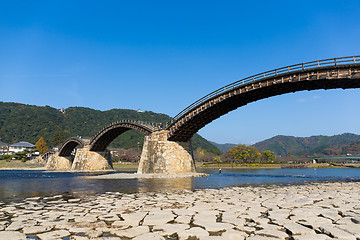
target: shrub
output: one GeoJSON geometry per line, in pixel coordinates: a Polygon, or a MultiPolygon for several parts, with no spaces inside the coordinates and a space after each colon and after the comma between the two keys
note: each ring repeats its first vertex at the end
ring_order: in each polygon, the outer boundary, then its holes
{"type": "Polygon", "coordinates": [[[2,160],[3,159],[7,160],[11,158],[11,156],[6,154],[2,156],[2,160]]]}

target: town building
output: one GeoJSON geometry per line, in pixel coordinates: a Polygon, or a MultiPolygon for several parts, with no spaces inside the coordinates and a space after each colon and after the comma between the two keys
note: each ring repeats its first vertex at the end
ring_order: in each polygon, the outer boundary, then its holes
{"type": "Polygon", "coordinates": [[[12,153],[16,153],[23,152],[25,150],[30,150],[30,151],[35,149],[36,147],[36,146],[30,143],[26,142],[19,142],[14,144],[13,144],[9,146],[9,152],[12,153]]]}
{"type": "Polygon", "coordinates": [[[62,145],[56,145],[58,146],[54,146],[52,149],[53,151],[58,152],[61,148],[62,145]]]}
{"type": "Polygon", "coordinates": [[[5,143],[0,141],[0,154],[3,154],[8,152],[9,145],[5,143]]]}

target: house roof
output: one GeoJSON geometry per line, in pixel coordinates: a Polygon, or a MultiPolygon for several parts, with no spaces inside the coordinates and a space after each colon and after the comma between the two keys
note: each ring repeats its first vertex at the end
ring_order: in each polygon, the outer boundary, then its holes
{"type": "Polygon", "coordinates": [[[26,147],[24,148],[29,147],[27,148],[31,147],[32,148],[36,146],[32,144],[27,142],[20,142],[10,145],[13,147],[26,147]]]}
{"type": "Polygon", "coordinates": [[[9,145],[5,143],[0,141],[0,147],[7,147],[9,145]]]}

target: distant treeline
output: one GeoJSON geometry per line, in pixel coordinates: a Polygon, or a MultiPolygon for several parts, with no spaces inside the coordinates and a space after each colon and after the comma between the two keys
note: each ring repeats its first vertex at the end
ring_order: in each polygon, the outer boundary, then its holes
{"type": "Polygon", "coordinates": [[[288,156],[292,155],[299,156],[334,156],[351,154],[352,155],[360,155],[360,135],[348,133],[338,135],[330,136],[320,136],[302,137],[284,136],[280,135],[260,142],[253,145],[261,151],[268,150],[272,151],[278,156],[288,156]]]}
{"type": "MultiPolygon", "coordinates": [[[[34,144],[42,137],[46,140],[47,146],[51,147],[59,145],[65,141],[68,137],[77,136],[81,136],[84,138],[91,138],[105,126],[121,119],[129,119],[152,122],[160,123],[164,124],[170,120],[170,117],[164,114],[160,114],[149,111],[139,112],[133,110],[119,109],[114,109],[106,111],[102,111],[81,107],[71,107],[62,111],[48,106],[43,107],[14,103],[8,103],[0,102],[0,141],[10,144],[21,141],[26,141],[34,144]]],[[[142,147],[144,138],[144,135],[134,130],[130,130],[119,136],[111,145],[111,147],[120,147],[125,149],[142,147]]],[[[210,151],[217,152],[217,148],[199,135],[197,133],[192,139],[193,149],[201,148],[210,151]]]]}

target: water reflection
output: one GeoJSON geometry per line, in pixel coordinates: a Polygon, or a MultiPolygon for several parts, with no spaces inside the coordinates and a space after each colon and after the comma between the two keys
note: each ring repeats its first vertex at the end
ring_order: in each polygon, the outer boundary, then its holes
{"type": "Polygon", "coordinates": [[[194,178],[188,177],[190,178],[175,178],[177,179],[172,178],[150,179],[139,179],[138,182],[138,192],[160,191],[175,190],[193,190],[194,188],[194,178]]]}
{"type": "Polygon", "coordinates": [[[42,197],[60,194],[66,195],[70,195],[74,197],[81,197],[93,195],[97,193],[112,192],[134,193],[138,192],[182,190],[183,189],[190,190],[194,189],[194,178],[160,179],[90,179],[77,174],[46,172],[35,171],[25,172],[18,171],[14,172],[6,172],[0,171],[0,201],[14,201],[29,197],[42,197]]]}

